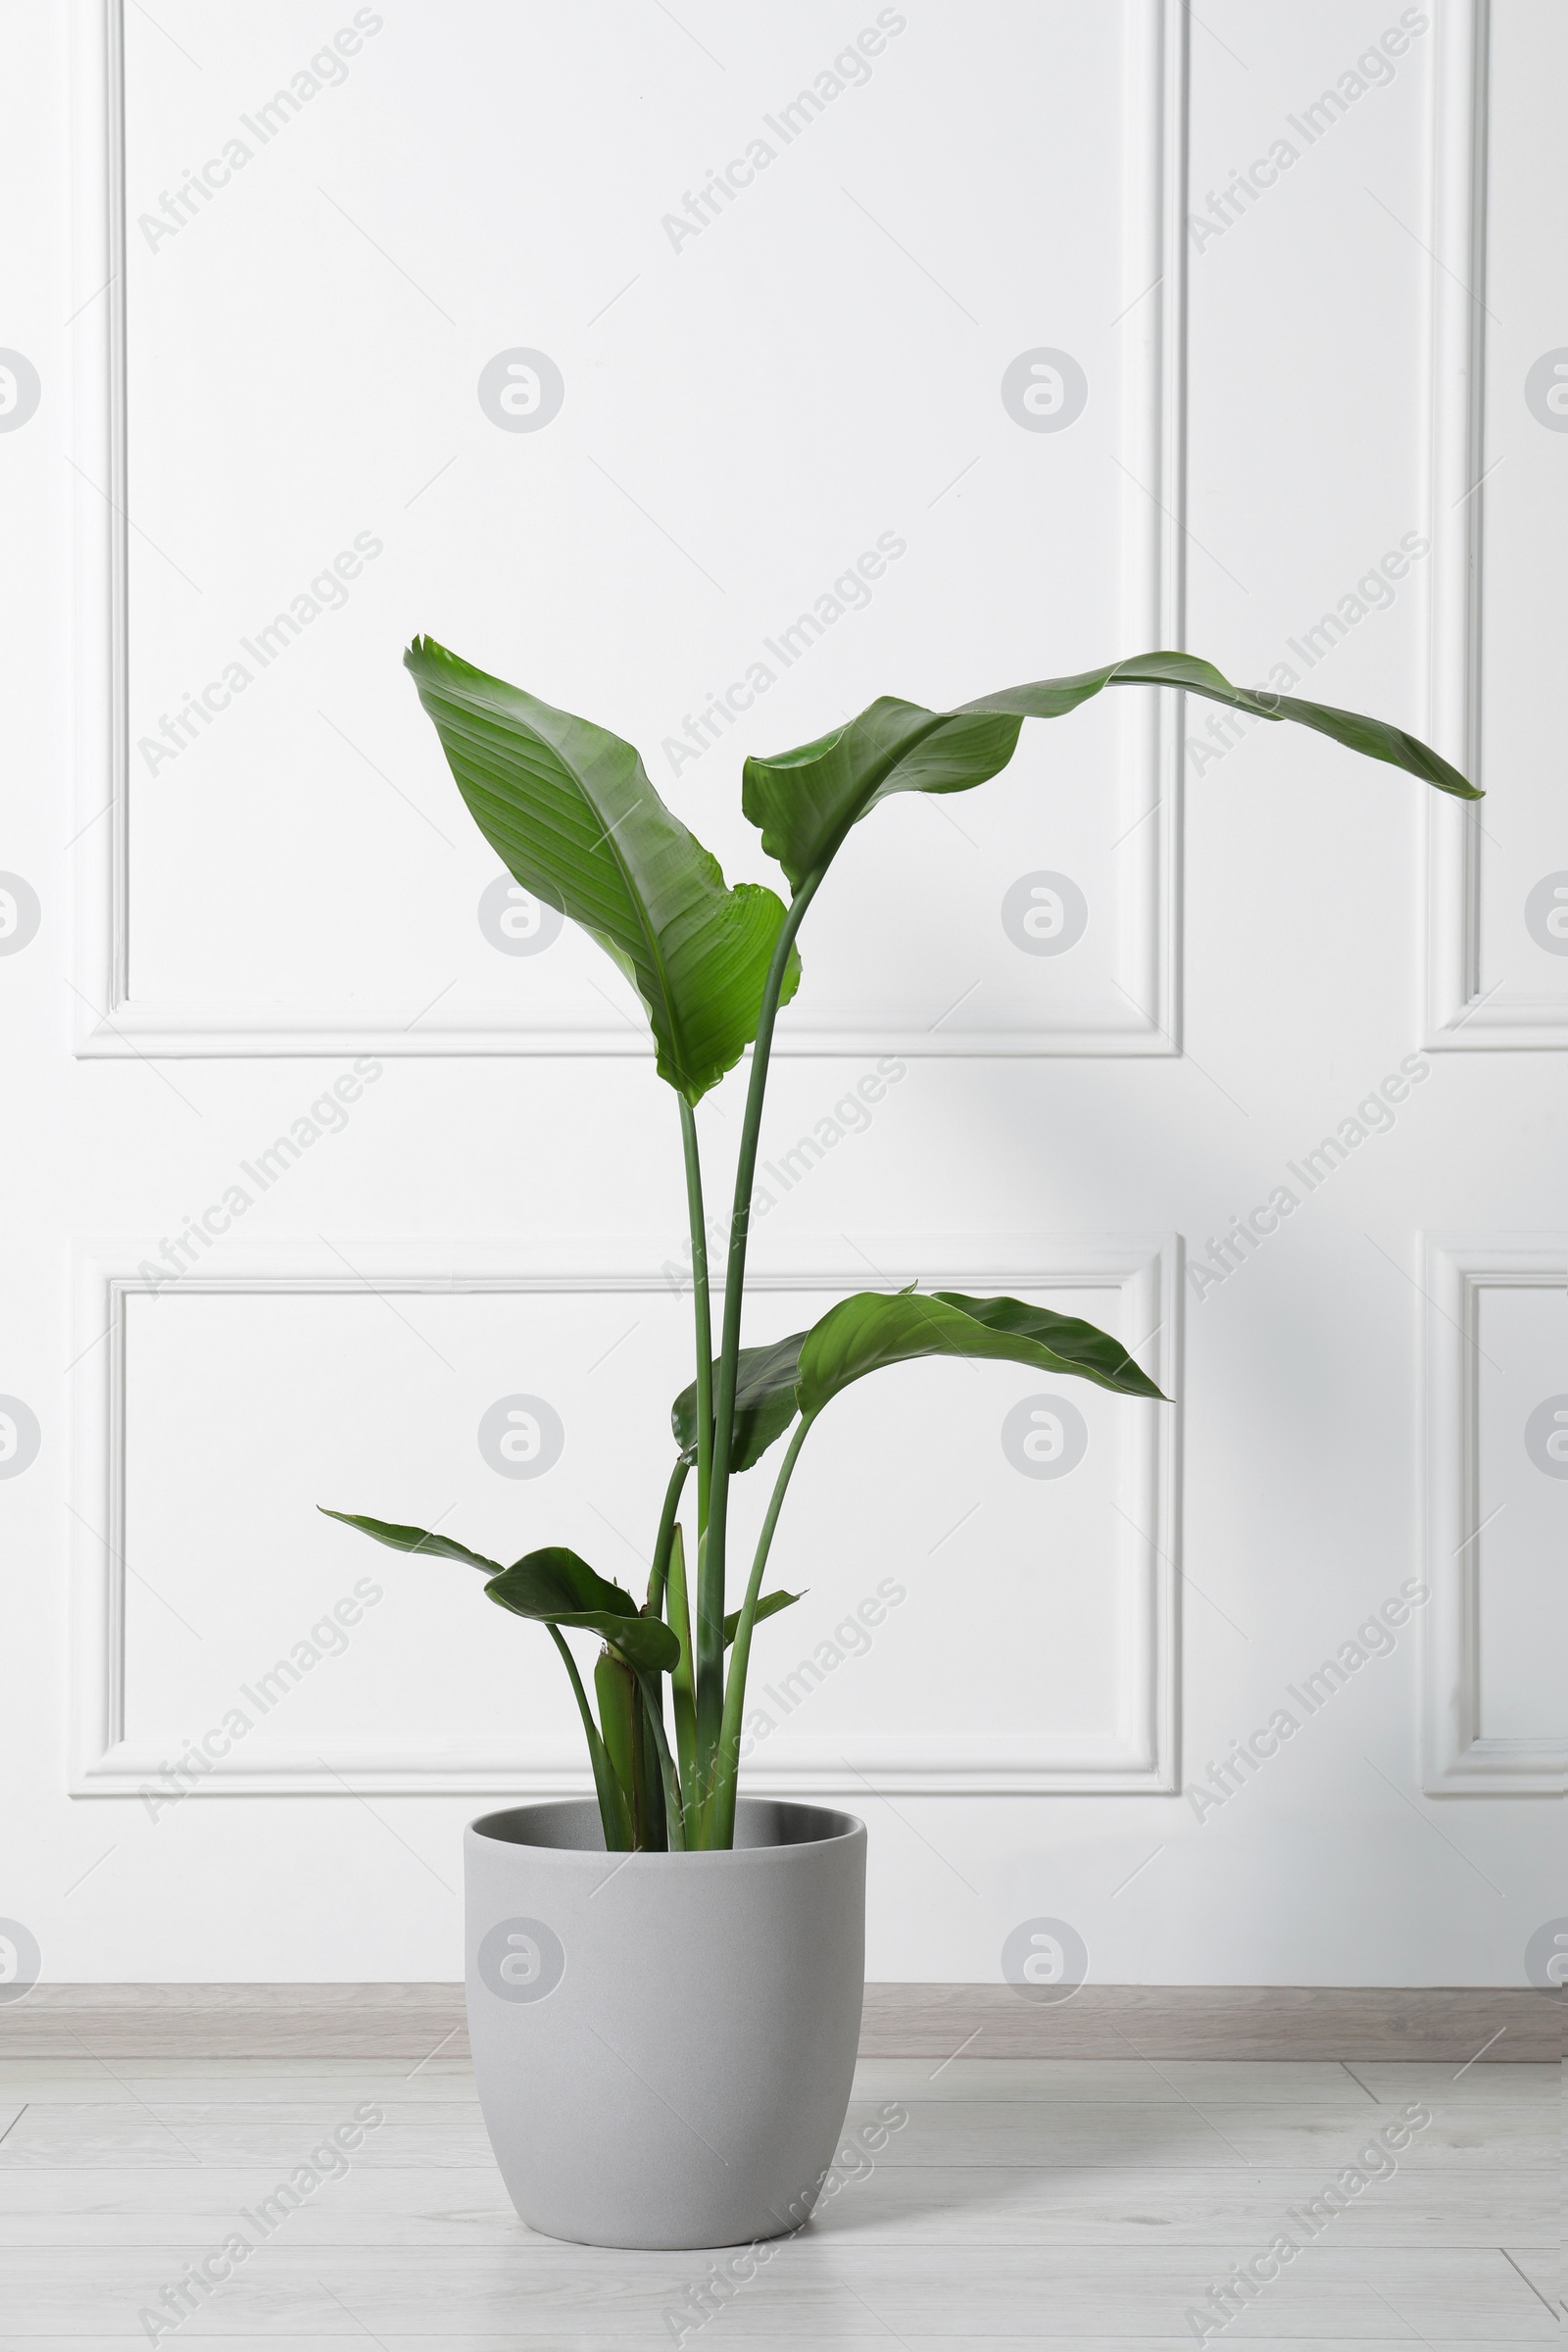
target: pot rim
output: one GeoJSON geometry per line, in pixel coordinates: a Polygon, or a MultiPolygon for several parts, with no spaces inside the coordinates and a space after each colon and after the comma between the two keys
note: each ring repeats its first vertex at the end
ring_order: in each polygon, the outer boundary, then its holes
{"type": "MultiPolygon", "coordinates": [[[[759,1807],[825,1826],[806,1836],[768,1843],[678,1852],[630,1852],[616,1857],[617,1867],[655,1868],[675,1866],[755,1864],[812,1852],[866,1837],[864,1822],[840,1808],[793,1798],[743,1796],[737,1799],[737,1817],[759,1807]]],[[[509,1847],[537,1857],[554,1856],[564,1862],[579,1860],[603,1861],[608,1850],[602,1845],[545,1842],[509,1833],[505,1826],[529,1815],[556,1814],[569,1808],[589,1817],[597,1830],[597,1809],[591,1795],[529,1798],[472,1819],[466,1826],[466,1835],[504,1848],[509,1847]]]]}

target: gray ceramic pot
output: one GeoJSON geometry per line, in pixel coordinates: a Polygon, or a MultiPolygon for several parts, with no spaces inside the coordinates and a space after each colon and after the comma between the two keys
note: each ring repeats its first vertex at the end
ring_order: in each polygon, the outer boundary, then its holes
{"type": "Polygon", "coordinates": [[[608,1855],[592,1799],[530,1803],[480,1818],[466,1831],[467,2012],[479,2098],[501,2174],[519,2215],[534,2229],[560,2238],[613,2247],[667,2249],[730,2245],[777,2235],[805,2222],[835,2152],[851,2090],[862,2004],[865,1827],[848,1814],[802,1803],[740,1799],[733,1851],[608,1855]]]}

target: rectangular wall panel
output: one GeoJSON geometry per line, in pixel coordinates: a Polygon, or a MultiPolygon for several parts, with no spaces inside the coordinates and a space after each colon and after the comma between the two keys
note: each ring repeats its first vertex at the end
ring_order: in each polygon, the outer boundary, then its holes
{"type": "Polygon", "coordinates": [[[1555,685],[1568,614],[1561,550],[1568,533],[1568,343],[1562,306],[1561,225],[1568,201],[1568,163],[1555,114],[1568,74],[1568,18],[1547,0],[1521,0],[1494,11],[1487,0],[1455,0],[1439,11],[1434,162],[1433,553],[1432,739],[1488,792],[1478,808],[1433,801],[1429,813],[1428,1044],[1444,1049],[1568,1046],[1568,839],[1555,685]]]}
{"type": "MultiPolygon", "coordinates": [[[[158,1790],[169,1767],[205,1792],[377,1790],[535,1791],[586,1786],[579,1723],[543,1630],[495,1616],[473,1570],[396,1554],[317,1514],[318,1503],[433,1528],[502,1562],[556,1541],[640,1593],[671,1452],[666,1403],[689,1376],[691,1300],[656,1277],[370,1246],[310,1251],[302,1243],[151,1289],[134,1250],[94,1256],[80,1275],[77,1794],[158,1790]]],[[[804,1449],[767,1579],[804,1596],[757,1636],[748,1715],[750,1785],[759,1789],[1157,1789],[1174,1786],[1174,1410],[1000,1365],[919,1363],[897,1367],[835,1399],[804,1449]],[[953,1675],[955,1651],[983,1642],[987,1673],[953,1675]]],[[[1004,1266],[981,1251],[921,1281],[1038,1298],[1119,1333],[1170,1393],[1175,1291],[1170,1249],[1064,1244],[1004,1266]]],[[[762,1340],[808,1326],[859,1279],[805,1265],[762,1272],[749,1336],[762,1340]]],[[[776,1452],[749,1479],[737,1507],[735,1591],[778,1462],[776,1452]]]]}
{"type": "Polygon", "coordinates": [[[1428,1255],[1427,1577],[1434,1592],[1427,1627],[1426,1784],[1430,1793],[1562,1793],[1568,1763],[1568,1721],[1561,1668],[1568,1629],[1561,1569],[1568,1554],[1568,1238],[1433,1243],[1428,1255]]]}
{"type": "MultiPolygon", "coordinates": [[[[643,1053],[642,1013],[617,971],[585,940],[517,902],[463,808],[398,659],[417,630],[636,741],[658,785],[736,878],[776,879],[738,808],[741,757],[813,738],[884,692],[938,706],[1179,640],[1184,16],[1171,0],[914,12],[713,14],[706,33],[627,0],[585,14],[542,6],[469,6],[459,21],[364,9],[340,56],[305,5],[197,12],[199,59],[112,0],[78,60],[85,194],[78,223],[78,456],[82,692],[78,1051],[88,1054],[643,1053]],[[543,113],[518,98],[543,76],[557,95],[543,113]],[[613,202],[593,159],[615,154],[613,202]]],[[[1176,791],[1174,701],[1136,688],[1027,734],[1008,776],[967,797],[895,803],[852,840],[810,921],[807,984],[779,1029],[783,1053],[1165,1054],[1176,1051],[1176,791]]]]}

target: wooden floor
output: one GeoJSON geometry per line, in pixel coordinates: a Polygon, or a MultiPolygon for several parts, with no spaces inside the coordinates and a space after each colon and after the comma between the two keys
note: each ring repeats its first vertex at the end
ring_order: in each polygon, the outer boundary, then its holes
{"type": "Polygon", "coordinates": [[[450,2062],[91,2060],[0,2062],[0,2347],[72,2352],[159,2344],[252,2352],[287,2341],[307,2352],[370,2341],[405,2352],[485,2352],[543,2344],[571,2352],[754,2341],[773,2348],[1029,2346],[1173,2347],[1198,2340],[1194,2311],[1209,2310],[1210,2340],[1327,2348],[1418,2344],[1481,2348],[1556,2340],[1560,2318],[1560,2070],[1556,2065],[1094,2060],[862,2060],[845,2140],[890,2101],[907,2118],[751,2280],[716,2294],[709,2256],[593,2252],[533,2235],[514,2215],[495,2172],[466,2066],[450,2062]],[[1392,2177],[1371,2182],[1309,2242],[1288,2213],[1319,2195],[1402,2107],[1429,2110],[1392,2177]],[[340,2178],[327,2178],[267,2233],[244,2219],[365,2101],[385,2115],[340,2178]],[[229,2281],[175,2326],[148,2328],[165,2289],[237,2230],[260,2243],[229,2281]],[[1287,2231],[1303,2251],[1220,2328],[1208,2292],[1287,2231]]]}

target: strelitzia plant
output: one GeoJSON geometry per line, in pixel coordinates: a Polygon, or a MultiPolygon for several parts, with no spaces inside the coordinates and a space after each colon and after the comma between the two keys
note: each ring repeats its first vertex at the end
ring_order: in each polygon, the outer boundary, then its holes
{"type": "Polygon", "coordinates": [[[482,1572],[489,1599],[547,1628],[566,1670],[583,1726],[607,1848],[681,1851],[733,1844],[742,1713],[755,1628],[800,1595],[761,1586],[790,1479],[816,1419],[852,1384],[899,1361],[939,1356],[998,1359],[1091,1382],[1119,1396],[1166,1401],[1118,1340],[1083,1320],[1010,1298],[939,1292],[861,1293],[840,1300],[812,1327],[767,1347],[742,1345],[750,1212],[776,1014],[801,984],[797,934],[849,830],[896,792],[956,793],[981,786],[1008,765],[1026,718],[1059,718],[1111,685],[1148,684],[1195,693],[1270,722],[1292,720],[1462,800],[1482,797],[1450,764],[1401,729],[1375,718],[1233,685],[1205,661],[1161,651],[1066,678],[1021,684],[942,712],[885,696],[819,740],[744,764],[742,808],[789,884],[789,904],[760,884],[726,885],[717,862],[658,795],[634,747],[600,726],[542,702],[421,637],[404,656],[468,810],[521,888],[581,925],[632,982],[648,1013],[660,1076],[678,1102],[689,1213],[696,1372],[670,1411],[675,1448],[643,1602],[562,1544],[533,1549],[505,1567],[439,1533],[348,1513],[328,1513],[397,1550],[459,1561],[482,1572]],[[716,1353],[696,1106],[751,1047],[751,1063],[736,1167],[716,1353]],[[790,1432],[738,1609],[728,1610],[731,1488],[790,1432]],[[566,1635],[598,1635],[594,1711],[566,1635]],[[689,1573],[681,1507],[695,1468],[695,1590],[689,1573]]]}

